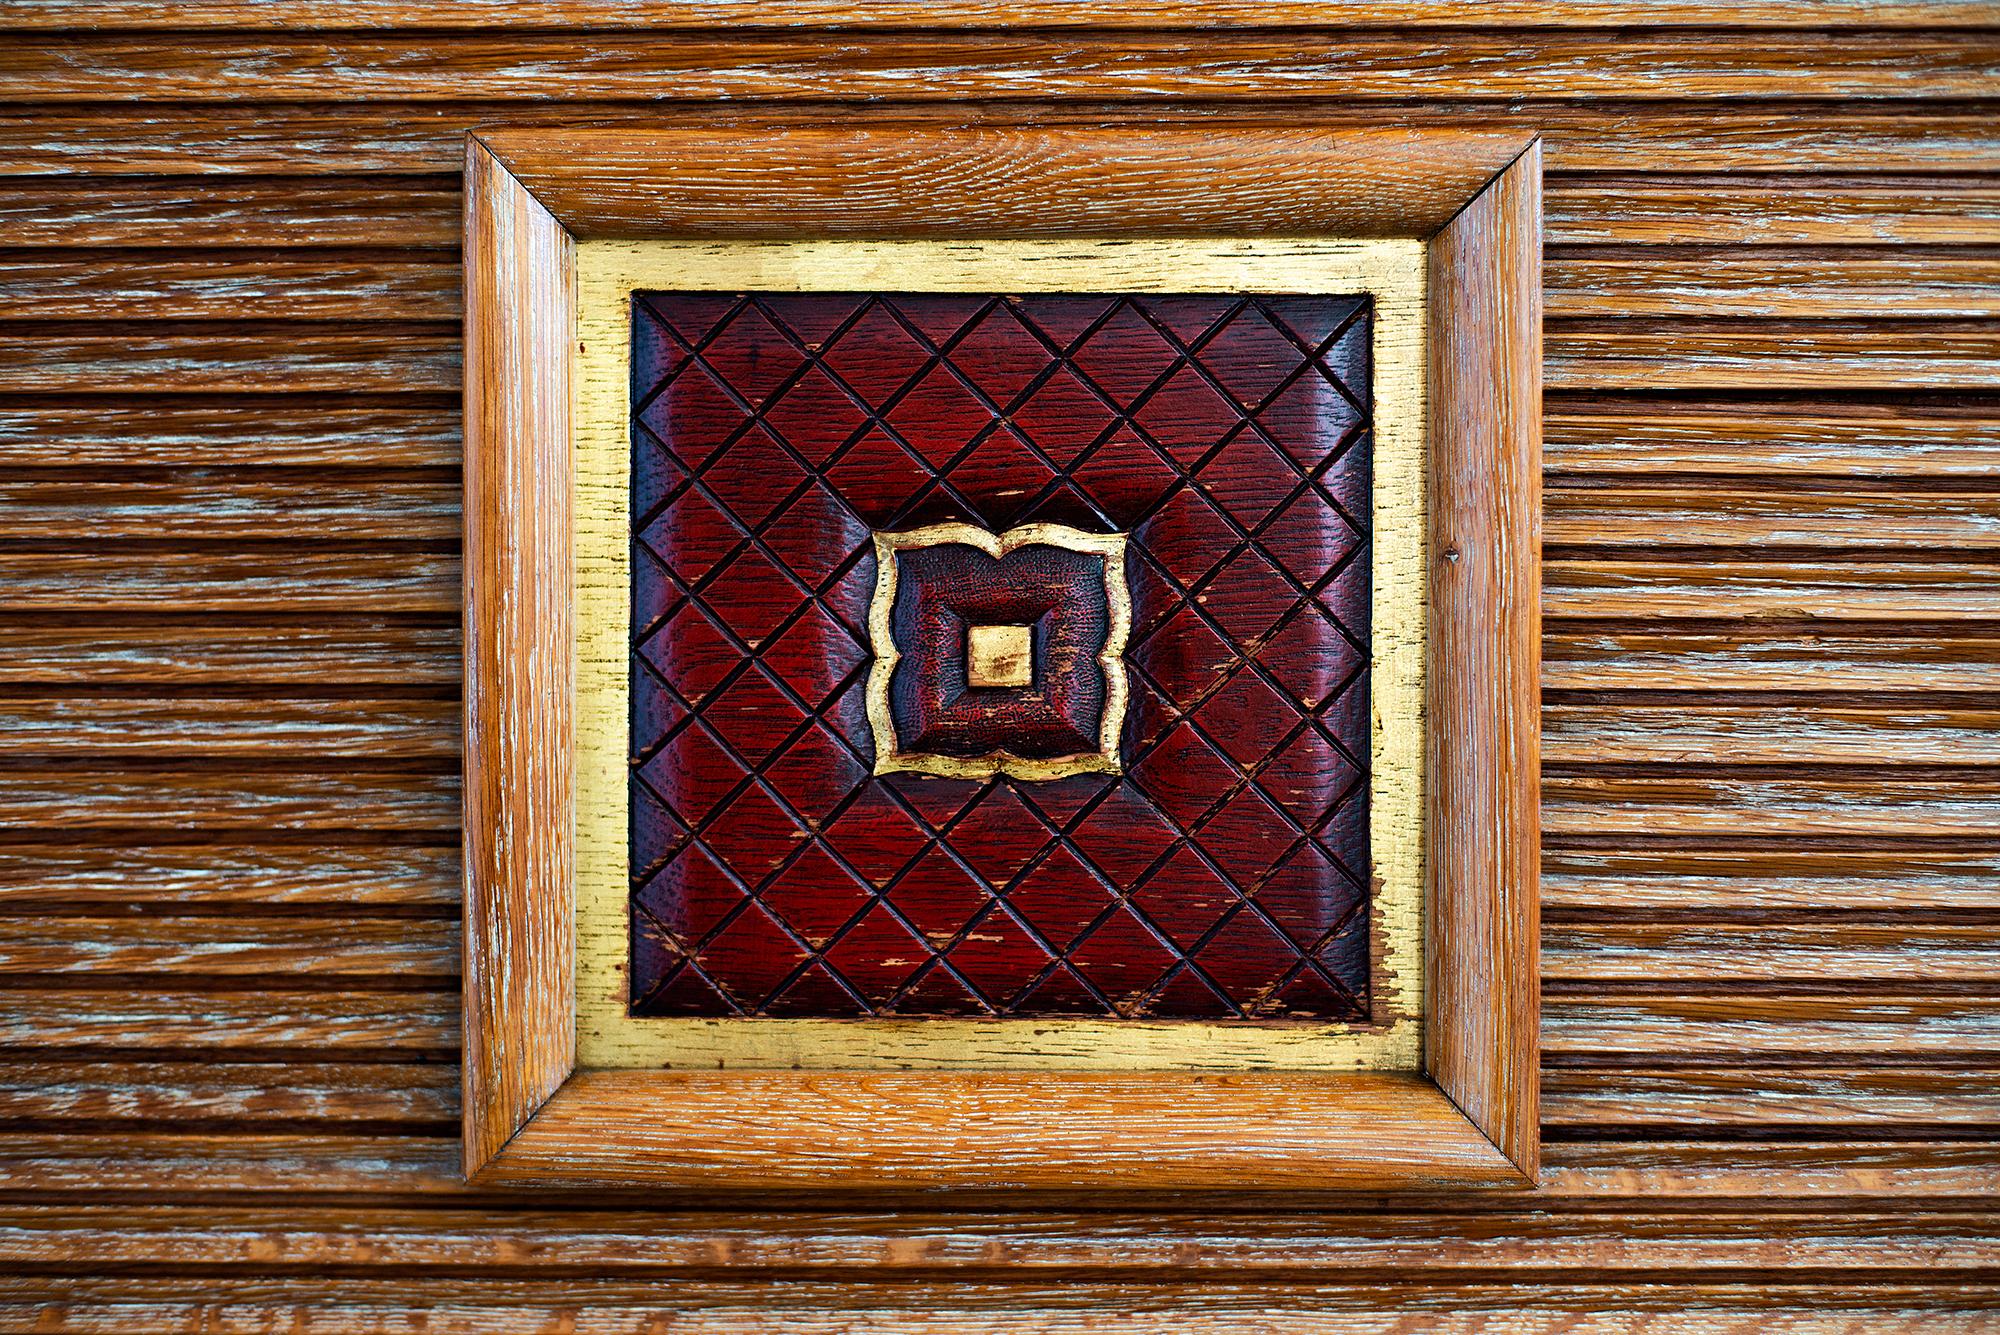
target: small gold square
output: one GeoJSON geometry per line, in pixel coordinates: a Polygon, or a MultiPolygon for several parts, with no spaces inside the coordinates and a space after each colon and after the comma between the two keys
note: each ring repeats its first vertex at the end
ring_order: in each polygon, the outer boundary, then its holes
{"type": "Polygon", "coordinates": [[[975,625],[968,628],[966,655],[967,684],[975,688],[1006,688],[1031,686],[1033,682],[1032,657],[1032,628],[1027,625],[975,625]]]}

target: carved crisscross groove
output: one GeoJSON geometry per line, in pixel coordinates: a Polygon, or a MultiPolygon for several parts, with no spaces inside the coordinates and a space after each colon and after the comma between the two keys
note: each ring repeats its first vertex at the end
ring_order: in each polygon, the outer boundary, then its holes
{"type": "Polygon", "coordinates": [[[1351,298],[1058,298],[709,295],[696,303],[659,293],[637,298],[634,336],[668,366],[633,391],[635,445],[664,459],[674,478],[634,519],[635,608],[674,603],[634,628],[634,822],[653,821],[658,855],[633,867],[635,1014],[1087,1014],[1203,1018],[1367,1018],[1368,947],[1365,825],[1367,646],[1367,302],[1351,298]],[[871,779],[870,734],[859,714],[866,641],[857,594],[874,583],[868,528],[894,529],[949,517],[997,528],[1045,519],[1132,535],[1133,573],[1146,578],[1128,657],[1137,691],[1123,777],[1033,782],[871,779]],[[1302,699],[1265,660],[1269,647],[1302,622],[1323,623],[1345,643],[1354,663],[1315,700],[1302,699]],[[1015,418],[1060,376],[1083,391],[1106,420],[1066,463],[1015,418]],[[773,647],[815,615],[863,655],[828,692],[800,690],[773,647]],[[796,506],[821,487],[848,511],[842,549],[821,552],[822,578],[796,571],[774,541],[796,506]],[[871,397],[827,360],[872,316],[907,341],[907,368],[890,392],[871,397]],[[812,375],[831,383],[858,419],[829,449],[807,449],[769,416],[812,375]],[[833,478],[870,438],[885,442],[914,482],[899,502],[862,517],[833,478]],[[809,857],[854,905],[829,931],[801,931],[768,896],[809,857]],[[1224,775],[1199,810],[1178,812],[1144,777],[1181,733],[1224,775]],[[978,900],[948,928],[916,920],[897,894],[934,855],[966,878],[978,900]],[[1146,892],[1180,858],[1192,859],[1230,898],[1210,922],[1191,933],[1146,892]],[[767,450],[771,474],[797,474],[760,518],[739,515],[709,470],[743,449],[767,450]],[[962,395],[969,433],[939,461],[926,458],[924,427],[899,411],[938,372],[962,395]],[[1107,500],[1083,474],[1119,440],[1147,451],[1168,479],[1138,506],[1107,500]],[[798,717],[746,755],[715,707],[741,682],[761,682],[798,717]],[[1288,347],[1285,366],[1256,396],[1239,395],[1212,357],[1239,325],[1288,347]],[[1076,360],[1116,323],[1161,363],[1146,383],[1120,396],[1076,360]],[[1278,764],[1293,746],[1309,739],[1354,770],[1344,788],[1292,809],[1278,764]],[[690,692],[654,659],[679,628],[706,629],[735,657],[711,682],[690,692]],[[1175,503],[1194,506],[1221,536],[1192,579],[1147,539],[1175,503]],[[1093,818],[1116,798],[1159,826],[1158,847],[1141,867],[1116,871],[1093,818]],[[727,581],[741,559],[771,565],[789,603],[758,635],[739,623],[727,581]],[[1282,439],[1266,415],[1301,381],[1337,394],[1351,420],[1322,425],[1311,440],[1282,439]],[[773,776],[794,746],[814,738],[831,743],[854,777],[826,768],[824,802],[800,803],[773,776]],[[1215,599],[1240,561],[1256,562],[1278,589],[1253,635],[1234,631],[1215,599]],[[1259,690],[1268,747],[1239,762],[1212,717],[1239,681],[1259,690]],[[1102,904],[1060,940],[1016,898],[1054,865],[1078,904],[1102,904]],[[716,361],[738,320],[760,322],[758,355],[783,367],[762,391],[745,392],[716,361]],[[1002,876],[985,870],[968,824],[1003,804],[1031,849],[1002,876]],[[1247,521],[1230,503],[1224,458],[1241,437],[1261,446],[1272,480],[1247,521]],[[1030,339],[1041,364],[1014,385],[967,344],[991,320],[1030,339]],[[698,736],[724,786],[698,810],[684,809],[669,749],[698,736]],[[871,876],[842,824],[865,810],[899,815],[909,831],[871,876]],[[692,496],[725,527],[692,573],[674,566],[676,509],[692,496]],[[1200,682],[1179,679],[1171,624],[1181,612],[1227,652],[1227,662],[1200,682]],[[1180,432],[1171,399],[1186,372],[1234,418],[1212,437],[1180,432]],[[1343,551],[1303,552],[1278,526],[1302,502],[1343,528],[1343,551]],[[1292,866],[1315,868],[1318,921],[1262,896],[1292,866]],[[1019,968],[996,979],[973,968],[968,946],[996,932],[1019,935],[1019,968]],[[1002,488],[976,462],[995,440],[1032,462],[1039,486],[1002,488]],[[729,405],[733,421],[677,419],[674,386],[688,376],[729,405]],[[701,894],[735,896],[713,919],[690,929],[676,900],[699,877],[701,894]],[[900,963],[840,953],[866,931],[888,931],[900,963]],[[1115,922],[1138,938],[1108,969],[1089,948],[1115,922]],[[1246,983],[1225,937],[1250,932],[1264,952],[1246,983]],[[736,809],[753,796],[789,827],[773,834],[736,809]],[[1221,819],[1240,805],[1264,826],[1224,838],[1221,819]],[[1301,311],[1318,321],[1310,337],[1293,326],[1301,311]],[[1144,420],[1157,402],[1170,414],[1164,427],[1144,420]],[[809,306],[817,333],[793,327],[809,306]]]}

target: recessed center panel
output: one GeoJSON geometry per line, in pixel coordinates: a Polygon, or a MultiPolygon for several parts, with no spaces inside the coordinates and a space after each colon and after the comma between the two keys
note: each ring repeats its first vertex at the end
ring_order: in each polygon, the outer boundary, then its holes
{"type": "Polygon", "coordinates": [[[1365,297],[654,292],[636,295],[632,314],[631,1011],[640,1016],[968,1016],[1367,1021],[1369,1014],[1370,305],[1365,297]]]}

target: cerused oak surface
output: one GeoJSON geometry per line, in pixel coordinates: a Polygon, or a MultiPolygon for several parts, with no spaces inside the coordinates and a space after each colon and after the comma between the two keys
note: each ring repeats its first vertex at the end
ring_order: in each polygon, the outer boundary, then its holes
{"type": "MultiPolygon", "coordinates": [[[[755,139],[704,129],[479,132],[469,140],[476,170],[483,153],[509,176],[468,179],[467,211],[473,218],[512,209],[522,188],[547,207],[566,234],[818,235],[857,218],[922,218],[948,251],[992,225],[1011,235],[992,246],[1029,246],[1050,223],[1038,204],[1113,235],[1066,244],[1108,252],[1133,244],[1127,214],[1206,233],[1230,224],[1231,188],[1247,171],[1271,177],[1260,203],[1246,197],[1234,229],[1254,247],[1259,233],[1341,226],[1415,235],[1467,223],[1428,252],[1448,277],[1437,281],[1424,362],[1446,364],[1427,397],[1449,431],[1426,437],[1453,543],[1470,553],[1476,579],[1438,583],[1440,615],[1485,630],[1423,645],[1426,656],[1447,654],[1426,743],[1451,782],[1431,785],[1424,824],[1495,830],[1475,856],[1423,884],[1431,942],[1424,966],[1427,987],[1448,964],[1451,1003],[1427,1014],[1438,1081],[1239,1071],[1226,1080],[1101,1079],[1046,1069],[999,1077],[962,1057],[889,1081],[837,1069],[746,1077],[733,1106],[728,1072],[710,1089],[680,1074],[685,1058],[609,1077],[593,1070],[580,1041],[559,1089],[569,1034],[631,1024],[621,1009],[606,1014],[598,948],[571,951],[569,941],[600,940],[606,895],[622,942],[631,883],[622,856],[625,823],[598,793],[624,788],[629,762],[629,636],[576,612],[575,686],[476,669],[467,679],[468,719],[573,714],[574,738],[534,731],[481,732],[478,757],[488,770],[575,775],[575,829],[545,827],[554,849],[537,863],[471,865],[466,1029],[548,1037],[467,1064],[468,1179],[489,1185],[627,1186],[636,1181],[719,1194],[784,1185],[804,1192],[954,1191],[959,1202],[1532,1185],[1536,1165],[1534,840],[1540,162],[1532,143],[1502,133],[1319,131],[1310,127],[1191,132],[1183,127],[913,128],[885,136],[775,125],[755,139]],[[486,1015],[497,998],[480,980],[559,978],[575,961],[577,988],[516,991],[506,1014],[486,1015]],[[930,1153],[912,1154],[907,1128],[938,1126],[930,1153]],[[500,901],[518,925],[495,931],[484,910],[500,901]],[[991,158],[1000,149],[1018,173],[995,182],[991,158]],[[1447,191],[1473,188],[1472,204],[1449,210],[1447,191]],[[576,866],[574,894],[550,868],[576,866]],[[527,690],[574,698],[552,708],[527,690]]],[[[468,449],[506,458],[468,471],[512,480],[479,498],[475,551],[531,547],[562,507],[548,498],[571,484],[593,525],[623,508],[628,445],[621,398],[579,412],[572,461],[545,460],[543,440],[568,408],[571,369],[550,356],[517,370],[487,360],[468,365],[467,398],[484,415],[468,449]]],[[[539,326],[545,315],[537,268],[504,250],[467,251],[468,281],[500,330],[539,326]]],[[[1378,488],[1409,488],[1413,362],[1384,361],[1373,396],[1382,405],[1407,394],[1396,420],[1376,421],[1378,488]]],[[[578,608],[628,597],[621,569],[629,536],[588,526],[579,501],[575,541],[578,608]]],[[[573,652],[569,625],[526,621],[510,640],[479,620],[466,626],[474,662],[511,654],[510,673],[564,660],[573,652]]],[[[1406,890],[1393,820],[1410,762],[1377,763],[1371,837],[1385,906],[1406,890]]],[[[1407,496],[1381,509],[1386,582],[1423,559],[1407,496]]],[[[506,843],[508,813],[474,802],[465,809],[469,849],[506,843]]],[[[1264,623],[1251,587],[1203,612],[1228,632],[1264,623]]],[[[579,405],[628,376],[583,354],[576,367],[579,405]]],[[[508,571],[474,561],[468,598],[509,600],[508,571]]],[[[1379,322],[1408,305],[1391,280],[1371,279],[1379,322]]],[[[1387,736],[1416,709],[1389,691],[1372,699],[1391,714],[1387,736]]],[[[897,1048],[855,1049],[862,1067],[892,1065],[897,1048]]],[[[882,378],[898,359],[876,345],[864,371],[882,378]]],[[[630,465],[637,493],[648,489],[649,457],[642,447],[630,465]]],[[[646,398],[639,423],[679,440],[646,398]]],[[[1392,913],[1376,920],[1377,948],[1395,949],[1392,913]]],[[[1378,683],[1404,671],[1396,652],[1376,665],[1378,683]]],[[[768,631],[797,596],[770,601],[768,631]]],[[[1388,621],[1375,627],[1376,647],[1395,646],[1388,621]]],[[[1114,1050],[1120,1039],[1102,1030],[1094,1042],[1114,1050]]]]}
{"type": "Polygon", "coordinates": [[[838,22],[844,7],[688,5],[676,43],[657,42],[658,5],[14,2],[0,7],[0,172],[9,324],[0,382],[3,745],[0,964],[0,1326],[58,1331],[479,1329],[928,1330],[1967,1332],[1994,1329],[2000,794],[1989,709],[2000,645],[1989,523],[2000,437],[1991,318],[2000,158],[1988,3],[1368,4],[877,7],[891,27],[1096,24],[1098,61],[1037,77],[988,42],[956,49],[948,101],[911,105],[926,75],[861,69],[879,36],[886,70],[938,69],[939,42],[857,31],[765,78],[720,24],[838,22]],[[467,127],[507,124],[757,123],[756,102],[650,98],[676,76],[609,70],[588,32],[629,28],[604,50],[733,70],[747,96],[795,89],[828,125],[1162,119],[1507,127],[1544,133],[1547,315],[1542,1188],[1530,1199],[1372,1198],[1302,1211],[790,1212],[668,1198],[467,1190],[458,1151],[458,739],[459,179],[467,127]],[[1312,23],[1341,23],[1257,75],[1209,68],[1312,23]],[[498,43],[555,71],[533,83],[459,79],[498,43]],[[400,76],[359,63],[317,90],[300,55],[341,64],[348,50],[408,56],[400,76]],[[1110,30],[1275,22],[1257,40],[1110,30]],[[1486,74],[1474,60],[1519,36],[1532,61],[1486,74]],[[1387,82],[1418,47],[1442,51],[1417,88],[1387,82]],[[1093,79],[1113,51],[1134,73],[1093,79]],[[61,30],[107,33],[101,54],[61,30]]]}

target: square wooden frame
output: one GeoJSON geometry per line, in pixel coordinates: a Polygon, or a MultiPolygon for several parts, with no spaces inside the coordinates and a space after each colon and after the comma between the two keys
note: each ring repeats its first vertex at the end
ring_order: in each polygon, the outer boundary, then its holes
{"type": "Polygon", "coordinates": [[[985,1196],[1352,1191],[1533,1185],[1538,1163],[1540,164],[1538,145],[1513,132],[1214,127],[974,127],[852,130],[773,126],[698,130],[506,130],[468,141],[465,246],[465,1170],[482,1185],[664,1185],[718,1193],[962,1192],[985,1196]],[[1416,237],[1428,244],[1429,571],[1425,1073],[583,1071],[575,1068],[571,622],[571,390],[577,238],[1017,237],[1141,235],[1416,237]]]}

